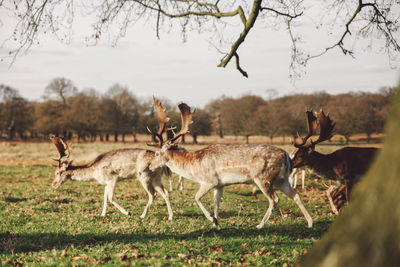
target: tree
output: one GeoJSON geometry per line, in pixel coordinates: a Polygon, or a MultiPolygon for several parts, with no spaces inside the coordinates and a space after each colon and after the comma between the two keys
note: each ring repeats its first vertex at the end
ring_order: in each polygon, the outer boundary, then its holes
{"type": "Polygon", "coordinates": [[[101,109],[103,114],[102,116],[105,122],[107,132],[114,134],[114,141],[118,143],[118,135],[122,133],[122,141],[125,142],[125,135],[132,133],[134,128],[138,127],[138,123],[140,122],[139,103],[135,96],[128,91],[127,87],[122,86],[117,83],[109,88],[104,97],[101,105],[101,109]]]}
{"type": "Polygon", "coordinates": [[[379,94],[364,93],[358,97],[357,102],[358,107],[360,112],[358,112],[359,116],[359,129],[361,133],[366,133],[367,137],[367,142],[369,143],[371,138],[371,134],[375,133],[379,133],[383,131],[383,127],[384,125],[386,112],[384,110],[385,106],[384,105],[384,96],[379,94]]]}
{"type": "Polygon", "coordinates": [[[257,110],[259,106],[260,106],[266,103],[262,98],[258,96],[247,95],[237,99],[229,98],[224,99],[221,105],[221,115],[225,131],[235,135],[235,136],[242,135],[246,136],[246,143],[249,143],[249,137],[255,133],[255,122],[254,117],[257,110]]]}
{"type": "Polygon", "coordinates": [[[267,104],[259,106],[256,112],[254,117],[256,133],[257,132],[260,134],[267,135],[270,139],[271,145],[273,142],[273,137],[284,129],[286,120],[288,114],[286,112],[282,111],[282,107],[278,103],[277,101],[269,101],[267,104]]]}
{"type": "Polygon", "coordinates": [[[70,121],[71,129],[78,135],[78,140],[82,138],[84,139],[88,135],[90,136],[90,140],[93,141],[96,139],[96,135],[100,133],[100,120],[101,116],[100,103],[100,99],[97,93],[94,89],[90,89],[80,93],[70,98],[70,109],[67,115],[70,121]]]}
{"type": "Polygon", "coordinates": [[[211,118],[209,114],[206,110],[202,109],[196,109],[196,110],[193,116],[193,123],[190,127],[190,133],[193,137],[193,143],[197,144],[198,143],[197,139],[198,135],[210,135],[210,134],[212,130],[212,123],[211,118]]]}
{"type": "Polygon", "coordinates": [[[25,133],[30,129],[33,124],[33,119],[32,114],[33,108],[31,104],[26,100],[20,96],[17,90],[5,85],[0,85],[0,137],[2,132],[7,133],[7,140],[12,140],[15,138],[15,134],[18,133],[21,139],[25,139],[25,133]]]}
{"type": "Polygon", "coordinates": [[[73,96],[77,93],[77,89],[74,85],[72,81],[66,78],[53,78],[50,82],[45,88],[43,98],[46,100],[53,100],[52,105],[56,105],[59,110],[58,122],[61,128],[61,133],[64,137],[68,137],[72,134],[69,131],[71,125],[70,123],[70,119],[68,116],[70,109],[69,102],[69,98],[73,96]]]}
{"type": "Polygon", "coordinates": [[[353,94],[341,94],[332,99],[329,103],[327,109],[330,113],[332,118],[336,123],[335,130],[335,134],[343,135],[346,141],[346,145],[349,142],[351,134],[352,135],[360,132],[359,121],[359,116],[360,111],[356,104],[357,100],[357,95],[353,94]]]}
{"type": "MultiPolygon", "coordinates": [[[[85,3],[85,10],[93,19],[93,32],[91,36],[95,42],[104,35],[112,33],[112,29],[118,29],[114,34],[113,43],[117,42],[120,37],[125,35],[128,27],[139,21],[152,22],[158,39],[162,30],[167,32],[176,25],[180,25],[183,39],[187,38],[188,31],[192,30],[204,33],[210,33],[213,42],[220,51],[226,51],[218,66],[225,68],[234,57],[237,69],[243,76],[248,77],[247,73],[241,66],[239,60],[239,49],[243,44],[256,23],[276,28],[284,27],[291,43],[291,75],[297,76],[302,72],[297,69],[306,65],[309,60],[322,55],[333,49],[338,49],[346,55],[353,56],[353,42],[361,38],[378,38],[382,40],[377,46],[386,52],[392,61],[397,59],[400,50],[398,33],[400,24],[398,17],[399,2],[391,0],[369,1],[365,0],[353,1],[340,0],[324,1],[296,0],[274,0],[270,1],[254,0],[250,1],[240,0],[230,1],[226,0],[220,1],[194,0],[176,1],[132,0],[123,1],[117,0],[102,0],[94,3],[85,3]],[[327,30],[327,36],[336,36],[327,47],[321,47],[318,52],[311,52],[302,46],[305,41],[300,33],[296,31],[301,23],[310,23],[315,20],[315,27],[316,31],[327,30]],[[318,5],[320,12],[320,18],[316,18],[310,5],[318,5]],[[240,23],[240,28],[235,27],[231,21],[240,23]],[[225,36],[231,32],[235,32],[233,36],[225,36]],[[306,18],[313,17],[313,21],[306,18]],[[224,40],[234,40],[228,42],[224,40]]],[[[21,50],[27,49],[40,40],[42,34],[50,32],[60,39],[68,42],[71,38],[74,14],[79,13],[76,9],[81,7],[73,1],[51,1],[43,0],[9,1],[0,0],[0,7],[7,15],[15,18],[13,35],[8,39],[16,41],[15,47],[10,53],[15,58],[21,50]]]]}
{"type": "Polygon", "coordinates": [[[400,158],[399,140],[400,124],[400,85],[392,101],[392,105],[385,128],[386,135],[384,145],[373,165],[368,173],[358,185],[352,193],[352,200],[349,205],[333,224],[325,235],[315,245],[302,261],[302,266],[397,266],[400,261],[400,213],[399,203],[400,199],[398,192],[400,185],[400,170],[399,166],[400,158]]]}

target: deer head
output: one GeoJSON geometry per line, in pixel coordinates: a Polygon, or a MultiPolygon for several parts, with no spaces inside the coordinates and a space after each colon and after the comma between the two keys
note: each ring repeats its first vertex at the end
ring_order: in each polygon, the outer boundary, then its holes
{"type": "Polygon", "coordinates": [[[52,187],[57,188],[66,181],[70,177],[67,172],[66,172],[68,168],[72,161],[69,160],[70,153],[69,146],[65,143],[63,139],[54,135],[50,135],[50,139],[54,144],[59,153],[59,158],[54,160],[58,162],[58,167],[55,173],[55,177],[52,183],[52,187]]]}
{"type": "Polygon", "coordinates": [[[333,130],[335,125],[330,118],[329,115],[325,115],[322,109],[315,116],[313,111],[306,110],[306,115],[308,134],[303,139],[298,133],[298,136],[301,140],[301,142],[294,142],[294,146],[299,149],[295,153],[292,159],[293,167],[297,168],[304,166],[308,164],[308,158],[310,154],[314,151],[315,145],[331,138],[333,130]],[[315,141],[311,140],[310,137],[317,134],[318,125],[320,129],[318,139],[315,141]]]}
{"type": "Polygon", "coordinates": [[[180,137],[189,132],[189,128],[192,123],[193,112],[191,112],[191,108],[186,104],[182,103],[178,105],[181,115],[181,129],[176,133],[174,132],[174,128],[169,128],[166,130],[166,123],[170,120],[167,116],[165,110],[162,106],[160,101],[153,97],[153,101],[154,105],[156,111],[159,124],[159,128],[157,132],[153,132],[147,127],[148,131],[154,136],[157,141],[156,143],[151,143],[147,145],[156,146],[160,148],[160,150],[156,152],[156,157],[153,161],[151,165],[151,169],[153,170],[164,165],[168,162],[168,152],[172,147],[176,147],[177,141],[180,137]],[[166,131],[167,139],[165,142],[163,138],[163,133],[166,131]]]}

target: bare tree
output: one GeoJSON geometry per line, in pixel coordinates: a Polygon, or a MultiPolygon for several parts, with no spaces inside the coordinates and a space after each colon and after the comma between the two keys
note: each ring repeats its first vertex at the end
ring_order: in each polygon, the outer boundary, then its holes
{"type": "Polygon", "coordinates": [[[8,15],[16,19],[13,33],[8,40],[16,42],[10,54],[14,59],[23,50],[27,49],[40,40],[42,34],[51,32],[60,40],[67,42],[71,40],[73,20],[78,8],[83,9],[93,18],[91,39],[95,42],[107,33],[113,33],[113,42],[117,42],[120,37],[125,35],[128,27],[139,21],[145,21],[152,24],[155,29],[155,34],[159,39],[161,31],[168,32],[172,27],[181,26],[182,39],[186,40],[188,32],[193,30],[202,33],[210,33],[211,41],[223,55],[218,66],[225,67],[234,58],[237,70],[244,76],[248,77],[247,72],[241,67],[239,59],[239,49],[243,44],[256,22],[261,24],[268,28],[279,29],[283,27],[287,31],[291,45],[291,76],[295,77],[301,73],[298,68],[307,64],[308,60],[322,55],[334,49],[339,49],[346,55],[354,56],[353,42],[361,38],[378,38],[382,40],[378,48],[384,50],[391,60],[397,60],[398,54],[400,50],[398,33],[400,24],[399,17],[399,2],[392,0],[381,0],[377,1],[369,0],[350,1],[340,0],[321,1],[301,0],[273,0],[269,1],[255,0],[250,1],[240,0],[231,1],[225,0],[192,0],[176,1],[138,0],[101,0],[77,5],[76,0],[60,1],[35,0],[17,1],[8,1],[0,0],[0,8],[8,15]],[[330,34],[334,31],[336,37],[332,42],[313,54],[310,48],[303,48],[303,36],[297,30],[302,23],[313,23],[317,30],[325,29],[330,34]],[[316,18],[310,6],[318,6],[320,18],[316,18]],[[239,22],[240,28],[235,27],[235,22],[239,22]],[[235,32],[233,36],[226,36],[230,32],[235,32]]]}
{"type": "Polygon", "coordinates": [[[33,123],[33,106],[26,100],[20,96],[18,91],[15,89],[5,85],[0,85],[0,138],[3,132],[7,135],[7,139],[10,140],[14,139],[17,133],[21,139],[25,139],[25,133],[32,127],[33,123]]]}

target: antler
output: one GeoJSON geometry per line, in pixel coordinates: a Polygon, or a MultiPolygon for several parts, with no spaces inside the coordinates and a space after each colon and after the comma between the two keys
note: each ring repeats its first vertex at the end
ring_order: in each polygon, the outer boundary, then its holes
{"type": "Polygon", "coordinates": [[[179,132],[178,133],[174,133],[174,136],[170,139],[172,143],[173,142],[183,135],[187,133],[189,130],[190,125],[194,122],[192,121],[193,113],[192,111],[191,113],[191,109],[187,104],[183,103],[182,103],[177,106],[179,107],[181,114],[181,128],[179,132]]]}
{"type": "Polygon", "coordinates": [[[311,141],[312,145],[315,145],[326,140],[329,140],[332,136],[332,134],[334,127],[337,124],[330,119],[329,114],[327,115],[325,115],[322,109],[321,109],[319,113],[317,114],[319,126],[320,126],[320,132],[319,137],[316,142],[311,141]]]}
{"type": "Polygon", "coordinates": [[[325,115],[322,109],[321,109],[316,118],[311,109],[311,111],[306,110],[306,114],[308,129],[308,133],[306,137],[302,138],[298,135],[302,140],[302,144],[294,143],[294,146],[298,148],[308,148],[331,138],[334,127],[336,123],[335,123],[330,119],[329,114],[325,115]],[[315,142],[311,140],[311,142],[306,145],[307,140],[313,135],[317,135],[316,131],[319,124],[320,129],[319,136],[315,142]]]}
{"type": "Polygon", "coordinates": [[[65,157],[69,158],[70,154],[69,146],[64,142],[62,138],[58,137],[54,136],[56,135],[51,134],[49,137],[56,147],[58,151],[60,156],[59,159],[57,159],[55,160],[59,162],[60,165],[60,162],[61,158],[65,157]]]}
{"type": "Polygon", "coordinates": [[[316,134],[316,130],[318,126],[317,121],[317,119],[314,114],[312,110],[308,111],[306,108],[306,116],[308,133],[306,137],[302,138],[300,136],[297,132],[297,134],[300,139],[302,139],[302,143],[299,144],[295,142],[294,145],[296,148],[305,147],[305,145],[307,141],[311,136],[316,134]]]}
{"type": "MultiPolygon", "coordinates": [[[[155,133],[148,128],[150,127],[147,127],[147,129],[152,135],[157,137],[159,139],[159,143],[158,146],[162,146],[163,142],[163,138],[162,135],[165,130],[167,122],[171,119],[168,117],[167,116],[165,110],[162,106],[161,102],[158,100],[153,96],[153,100],[155,111],[156,109],[157,119],[159,124],[159,128],[157,133],[155,133]]],[[[150,144],[148,145],[152,145],[154,144],[150,144]]]]}

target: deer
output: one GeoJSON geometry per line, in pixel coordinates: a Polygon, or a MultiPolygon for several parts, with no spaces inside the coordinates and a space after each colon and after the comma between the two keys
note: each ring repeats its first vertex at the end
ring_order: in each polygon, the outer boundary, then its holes
{"type": "Polygon", "coordinates": [[[59,188],[66,180],[86,181],[95,180],[101,185],[105,185],[104,196],[104,201],[101,216],[106,215],[108,201],[116,207],[122,214],[129,215],[129,213],[114,200],[114,193],[116,184],[119,179],[134,177],[136,176],[148,195],[148,202],[143,212],[139,218],[143,219],[146,217],[155,197],[155,192],[158,192],[164,199],[166,203],[169,215],[168,219],[172,220],[173,214],[168,191],[164,188],[161,177],[163,173],[171,175],[170,171],[165,168],[156,168],[152,170],[149,169],[151,162],[155,157],[154,151],[136,148],[125,148],[109,151],[99,155],[94,159],[88,163],[83,165],[73,165],[70,159],[70,149],[68,145],[62,138],[50,135],[50,140],[54,143],[59,154],[59,158],[54,160],[58,162],[58,166],[55,172],[55,177],[51,185],[55,189],[59,188]]]}
{"type": "Polygon", "coordinates": [[[163,134],[166,130],[166,125],[169,120],[160,101],[153,97],[154,106],[158,118],[159,126],[158,131],[152,131],[147,127],[148,131],[155,137],[156,142],[147,145],[159,147],[149,169],[154,169],[166,166],[179,175],[195,182],[201,186],[196,193],[194,199],[206,218],[216,227],[218,225],[219,207],[224,187],[235,184],[256,184],[269,201],[269,206],[262,220],[256,227],[260,229],[264,227],[279,199],[273,188],[279,189],[297,204],[307,221],[309,229],[313,224],[313,219],[304,205],[299,195],[290,185],[288,179],[292,169],[291,160],[287,152],[279,148],[268,145],[242,144],[214,144],[195,151],[188,151],[178,145],[178,139],[189,131],[192,120],[193,113],[188,105],[184,103],[178,105],[181,115],[181,128],[176,134],[172,129],[167,131],[167,137],[165,141],[163,134]],[[207,210],[201,201],[202,197],[214,189],[214,215],[207,210]]]}
{"type": "Polygon", "coordinates": [[[334,181],[334,184],[329,187],[326,193],[329,201],[332,212],[336,215],[340,214],[334,203],[331,195],[340,185],[346,185],[346,191],[345,193],[347,201],[354,186],[368,170],[376,155],[379,149],[372,147],[345,147],[337,150],[329,154],[323,154],[315,151],[315,146],[323,141],[330,140],[333,135],[333,130],[336,124],[331,119],[328,113],[326,116],[322,109],[316,115],[312,110],[308,111],[306,108],[306,114],[307,128],[308,132],[306,136],[302,137],[297,133],[298,138],[301,141],[294,140],[293,144],[297,150],[292,159],[293,167],[296,168],[306,167],[310,169],[315,173],[320,176],[328,179],[334,181]],[[310,138],[314,135],[317,135],[317,128],[320,128],[317,141],[314,141],[310,138]]]}

